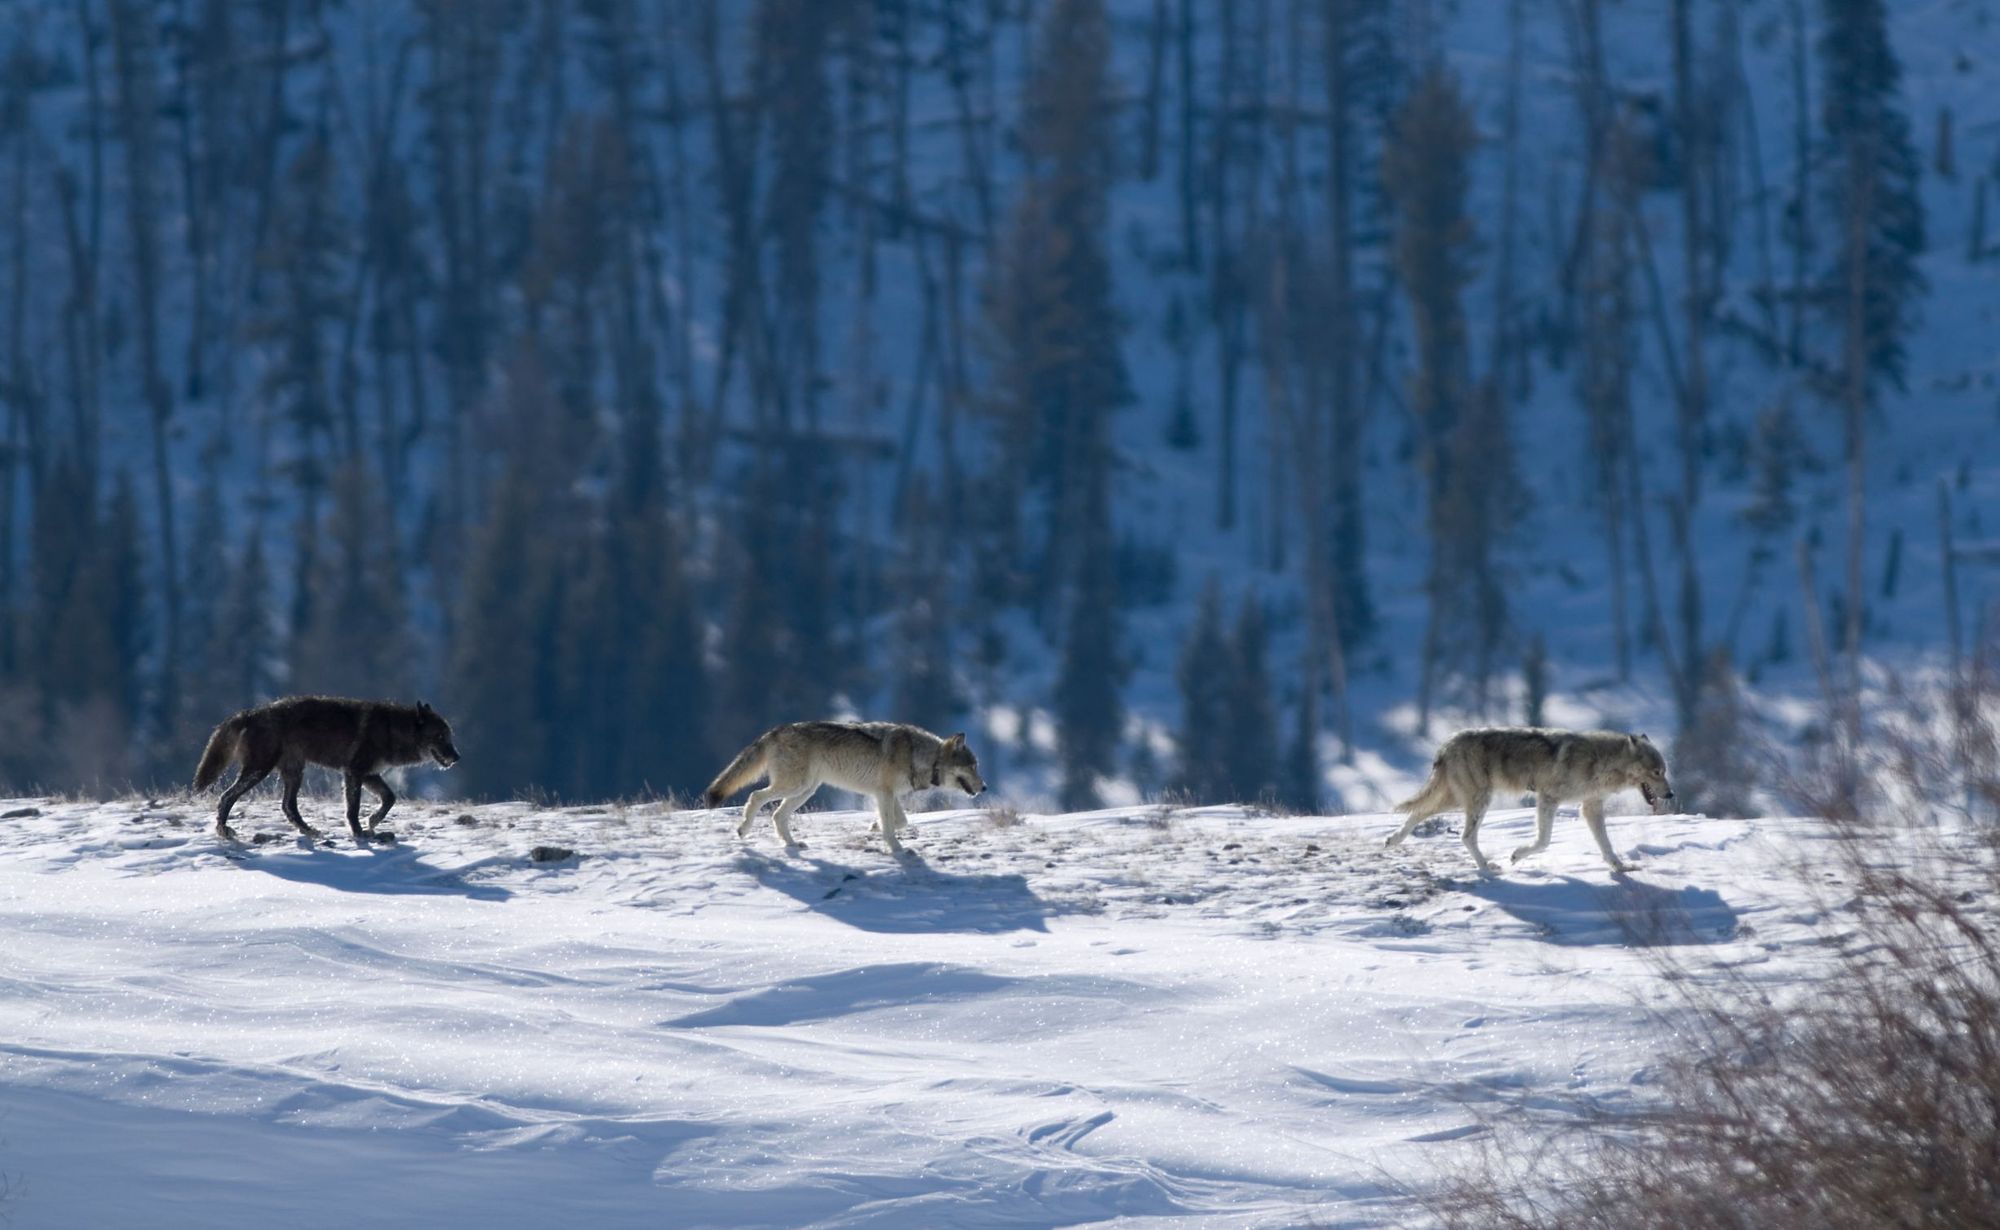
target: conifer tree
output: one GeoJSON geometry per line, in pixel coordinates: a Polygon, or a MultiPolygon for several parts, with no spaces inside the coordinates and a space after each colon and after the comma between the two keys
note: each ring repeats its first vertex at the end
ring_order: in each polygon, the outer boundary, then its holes
{"type": "Polygon", "coordinates": [[[1505,620],[1504,596],[1495,573],[1494,549],[1519,501],[1506,462],[1511,453],[1503,403],[1496,389],[1473,380],[1461,294],[1472,277],[1477,241],[1466,202],[1475,130],[1455,76],[1440,63],[1425,72],[1398,113],[1382,171],[1395,217],[1394,257],[1414,320],[1416,352],[1409,396],[1426,490],[1431,557],[1426,585],[1429,606],[1419,688],[1420,722],[1427,723],[1443,645],[1469,643],[1475,647],[1474,675],[1481,701],[1505,620]]]}
{"type": "Polygon", "coordinates": [[[274,698],[280,685],[275,671],[278,643],[274,628],[271,580],[260,533],[252,530],[239,552],[218,602],[212,634],[202,658],[203,674],[189,689],[189,711],[193,724],[214,724],[233,712],[274,698]]]}
{"type": "Polygon", "coordinates": [[[1317,742],[1319,733],[1315,691],[1310,687],[1303,687],[1295,714],[1293,731],[1285,749],[1278,799],[1281,804],[1297,812],[1310,813],[1319,810],[1322,781],[1317,742]]]}
{"type": "Polygon", "coordinates": [[[1821,115],[1831,167],[1825,185],[1830,223],[1840,229],[1832,259],[1822,278],[1821,301],[1853,351],[1861,382],[1902,388],[1906,367],[1905,337],[1911,331],[1926,282],[1916,262],[1926,246],[1926,227],[1919,187],[1920,165],[1900,98],[1901,65],[1889,41],[1883,0],[1824,0],[1825,24],[1819,46],[1825,74],[1821,115]]]}
{"type": "MultiPolygon", "coordinates": [[[[1832,262],[1823,277],[1820,297],[1842,337],[1840,402],[1844,418],[1848,512],[1843,640],[1850,667],[1849,690],[1859,692],[1859,655],[1864,621],[1863,552],[1865,525],[1865,432],[1877,385],[1903,388],[1906,365],[1905,342],[1926,284],[1916,262],[1925,245],[1924,215],[1918,189],[1919,163],[1899,99],[1900,65],[1889,42],[1883,0],[1825,0],[1825,24],[1820,46],[1826,79],[1822,97],[1822,117],[1831,168],[1826,184],[1830,219],[1839,229],[1832,262]]],[[[1858,714],[1851,713],[1849,727],[1858,726],[1858,714]]]]}
{"type": "Polygon", "coordinates": [[[1229,754],[1231,747],[1230,721],[1235,697],[1231,683],[1235,664],[1223,629],[1219,583],[1212,577],[1202,594],[1193,625],[1183,645],[1177,669],[1182,708],[1181,725],[1177,735],[1179,762],[1173,779],[1172,788],[1196,802],[1219,802],[1229,800],[1231,788],[1229,754]]]}
{"type": "Polygon", "coordinates": [[[341,467],[333,479],[332,502],[324,527],[314,537],[325,545],[325,556],[303,582],[311,589],[303,624],[294,628],[292,689],[385,698],[408,694],[415,682],[410,676],[411,656],[401,581],[396,565],[395,534],[387,510],[365,468],[356,459],[341,467]]]}
{"type": "Polygon", "coordinates": [[[1251,803],[1267,801],[1276,795],[1278,774],[1278,739],[1267,664],[1268,637],[1262,604],[1253,595],[1245,598],[1231,642],[1226,735],[1224,742],[1229,801],[1251,803]]]}
{"type": "Polygon", "coordinates": [[[895,672],[892,712],[897,718],[934,730],[944,729],[965,705],[953,672],[952,644],[949,637],[947,579],[941,556],[945,547],[939,516],[927,481],[919,477],[912,485],[905,507],[904,557],[897,614],[898,649],[891,664],[895,672]]]}
{"type": "Polygon", "coordinates": [[[1058,798],[1067,811],[1098,806],[1097,780],[1114,764],[1124,717],[1120,690],[1128,668],[1120,653],[1115,581],[1109,543],[1094,535],[1083,547],[1079,575],[1068,611],[1062,659],[1054,698],[1062,776],[1058,798]]]}
{"type": "Polygon", "coordinates": [[[487,518],[475,536],[461,577],[444,693],[462,748],[481,750],[479,755],[467,754],[453,787],[474,798],[507,797],[533,787],[546,787],[557,776],[549,718],[558,713],[560,660],[556,637],[562,590],[544,519],[549,512],[527,467],[517,462],[496,484],[487,518]]]}
{"type": "Polygon", "coordinates": [[[1129,397],[1105,240],[1113,156],[1110,143],[1109,29],[1101,0],[1057,0],[1043,19],[1036,60],[1023,105],[1022,142],[1027,165],[1022,192],[992,262],[985,307],[994,342],[997,395],[987,406],[999,440],[995,481],[1011,502],[1034,492],[1043,498],[1025,546],[1035,606],[1044,616],[1060,611],[1063,588],[1078,582],[1080,560],[1094,534],[1109,541],[1109,503],[1097,495],[1108,481],[1111,413],[1129,397]]]}

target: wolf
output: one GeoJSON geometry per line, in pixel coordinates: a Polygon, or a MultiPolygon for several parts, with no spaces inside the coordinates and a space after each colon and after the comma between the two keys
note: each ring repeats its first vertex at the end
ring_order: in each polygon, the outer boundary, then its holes
{"type": "Polygon", "coordinates": [[[1565,800],[1580,801],[1581,813],[1605,861],[1617,872],[1632,870],[1615,855],[1605,831],[1604,798],[1624,788],[1636,788],[1656,815],[1665,813],[1674,800],[1664,757],[1644,734],[1498,726],[1464,730],[1453,735],[1438,749],[1429,778],[1417,795],[1397,806],[1408,818],[1385,842],[1385,849],[1398,845],[1424,820],[1454,806],[1465,811],[1463,841],[1482,871],[1495,870],[1478,847],[1477,832],[1495,788],[1535,792],[1537,802],[1535,840],[1513,851],[1510,862],[1541,852],[1548,847],[1556,805],[1565,800]]]}
{"type": "Polygon", "coordinates": [[[737,835],[746,836],[760,807],[774,798],[780,801],[772,817],[777,834],[787,847],[799,846],[787,824],[791,814],[824,783],[873,797],[884,842],[894,855],[905,853],[896,835],[907,819],[897,798],[901,793],[949,786],[975,797],[987,789],[962,732],[943,738],[914,725],[883,722],[806,721],[771,728],[737,755],[704,791],[703,806],[713,808],[760,777],[769,779],[746,800],[737,835]]]}
{"type": "Polygon", "coordinates": [[[196,791],[211,789],[231,762],[241,765],[237,776],[220,799],[214,826],[218,838],[235,839],[227,820],[234,804],[276,768],[281,775],[283,812],[294,827],[310,838],[321,834],[301,817],[297,800],[306,764],[316,764],[343,772],[347,821],[356,843],[364,845],[397,800],[381,774],[382,769],[430,761],[447,770],[460,759],[449,723],[425,702],[413,705],[322,696],[295,696],[239,712],[215,727],[199,762],[193,784],[196,791]],[[362,787],[371,790],[380,800],[364,831],[358,818],[362,787]]]}

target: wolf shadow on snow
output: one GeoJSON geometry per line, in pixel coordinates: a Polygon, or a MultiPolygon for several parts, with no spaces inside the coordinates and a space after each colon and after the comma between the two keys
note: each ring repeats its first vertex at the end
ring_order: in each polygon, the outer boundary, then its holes
{"type": "Polygon", "coordinates": [[[908,849],[892,868],[874,871],[800,853],[779,858],[748,848],[737,855],[737,863],[764,884],[835,920],[864,931],[891,933],[1047,931],[1047,918],[1062,911],[1057,905],[1036,895],[1022,874],[962,874],[938,870],[908,849]]]}

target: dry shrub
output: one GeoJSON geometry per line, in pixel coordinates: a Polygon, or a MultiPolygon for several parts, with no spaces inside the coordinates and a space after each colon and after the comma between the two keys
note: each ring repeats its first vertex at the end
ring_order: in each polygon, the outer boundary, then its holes
{"type": "Polygon", "coordinates": [[[1015,828],[1022,824],[1022,818],[1017,808],[1007,804],[994,804],[983,808],[984,824],[990,829],[1001,830],[1015,828]]]}
{"type": "Polygon", "coordinates": [[[1994,801],[1993,721],[1999,692],[1990,674],[1965,679],[1945,704],[1886,706],[1871,714],[1862,772],[1830,773],[1815,757],[1846,754],[1832,745],[1797,762],[1801,782],[1828,792],[1812,801],[1834,830],[1830,857],[1797,870],[1819,897],[1825,972],[1783,992],[1738,975],[1680,968],[1664,949],[1648,954],[1678,997],[1660,1023],[1670,1041],[1655,1099],[1644,1110],[1614,1113],[1583,1106],[1559,1129],[1518,1117],[1492,1135],[1480,1166],[1425,1198],[1425,1211],[1446,1225],[1474,1230],[1503,1227],[1706,1228],[1986,1227],[2000,1225],[2000,944],[1992,908],[2000,901],[2000,842],[1975,816],[1994,801]],[[1901,824],[1862,823],[1862,814],[1899,816],[1901,824]],[[1882,811],[1893,799],[1911,810],[1882,811]]]}
{"type": "Polygon", "coordinates": [[[1680,977],[1681,1006],[1672,1023],[1690,1047],[1666,1059],[1656,1105],[1633,1113],[1587,1112],[1563,1130],[1506,1127],[1488,1148],[1482,1168],[1429,1198],[1429,1210],[1452,1227],[1759,1228],[1983,1227],[2000,1225],[2000,956],[1985,903],[2000,895],[2000,873],[1990,845],[1948,853],[1939,845],[1917,860],[1876,836],[1850,831],[1841,838],[1839,863],[1856,896],[1839,911],[1825,978],[1792,1000],[1772,1000],[1746,980],[1716,984],[1680,977]],[[1546,1169],[1520,1163],[1530,1157],[1555,1159],[1546,1169]]]}

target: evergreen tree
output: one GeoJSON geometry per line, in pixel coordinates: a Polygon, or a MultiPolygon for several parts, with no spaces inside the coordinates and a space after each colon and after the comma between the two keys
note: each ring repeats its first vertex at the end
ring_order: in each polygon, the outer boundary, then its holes
{"type": "Polygon", "coordinates": [[[1797,497],[1794,490],[1802,472],[1810,472],[1816,465],[1789,399],[1759,412],[1749,443],[1749,463],[1752,499],[1741,515],[1744,522],[1764,537],[1779,534],[1791,526],[1797,515],[1797,497]]]}
{"type": "Polygon", "coordinates": [[[1919,164],[1898,99],[1900,67],[1889,43],[1882,0],[1825,0],[1826,23],[1820,46],[1826,74],[1822,115],[1832,169],[1826,186],[1831,218],[1840,230],[1833,261],[1822,281],[1822,299],[1843,337],[1840,399],[1844,422],[1848,511],[1842,646],[1848,662],[1846,729],[1850,748],[1860,740],[1859,661],[1865,616],[1863,565],[1865,525],[1865,431],[1877,383],[1903,388],[1906,359],[1903,337],[1911,330],[1925,282],[1916,262],[1925,244],[1924,220],[1918,188],[1919,164]]]}
{"type": "Polygon", "coordinates": [[[952,648],[949,634],[947,580],[942,558],[945,547],[938,509],[933,505],[928,482],[920,477],[914,481],[904,509],[904,559],[897,615],[897,651],[891,665],[895,672],[891,712],[898,718],[935,730],[944,730],[965,706],[954,674],[952,648]]]}
{"type": "Polygon", "coordinates": [[[1752,744],[1752,731],[1731,658],[1726,648],[1716,648],[1705,663],[1707,675],[1693,722],[1677,738],[1673,751],[1674,779],[1681,806],[1692,813],[1732,816],[1750,815],[1757,783],[1757,770],[1748,749],[1752,744]]]}
{"type": "Polygon", "coordinates": [[[1398,113],[1383,167],[1384,183],[1395,213],[1394,260],[1410,305],[1416,336],[1416,368],[1412,375],[1410,400],[1427,494],[1431,557],[1426,586],[1429,607],[1419,689],[1420,722],[1427,722],[1443,645],[1474,645],[1474,675],[1481,705],[1505,619],[1504,595],[1495,573],[1494,549],[1518,506],[1504,406],[1497,390],[1472,378],[1462,294],[1471,279],[1477,240],[1465,205],[1476,132],[1455,76],[1439,63],[1426,71],[1398,113]]]}
{"type": "Polygon", "coordinates": [[[646,745],[627,749],[645,765],[641,784],[654,790],[672,790],[688,798],[696,797],[714,771],[717,750],[711,727],[711,689],[704,651],[704,625],[699,615],[692,586],[680,565],[679,538],[668,530],[653,553],[660,562],[657,626],[653,627],[649,653],[637,674],[644,683],[637,726],[646,745]]]}
{"type": "Polygon", "coordinates": [[[556,777],[552,715],[558,714],[560,657],[556,637],[562,590],[545,519],[549,511],[526,467],[517,463],[496,484],[487,518],[475,536],[461,578],[444,691],[461,747],[468,750],[454,786],[473,798],[511,797],[533,787],[544,787],[556,777]]]}
{"type": "Polygon", "coordinates": [[[832,533],[826,517],[812,515],[806,503],[774,476],[752,479],[734,521],[736,537],[723,632],[723,711],[717,715],[723,743],[739,745],[775,723],[772,714],[823,716],[843,679],[836,669],[829,617],[832,595],[832,533]]]}
{"type": "Polygon", "coordinates": [[[1386,0],[1321,0],[1322,52],[1327,133],[1326,218],[1330,228],[1324,310],[1315,324],[1322,327],[1330,409],[1326,439],[1328,531],[1326,535],[1337,627],[1344,649],[1351,650],[1370,639],[1376,620],[1366,569],[1366,495],[1362,478],[1366,409],[1362,378],[1365,361],[1362,298],[1355,274],[1358,255],[1379,243],[1382,187],[1374,151],[1385,139],[1390,106],[1403,72],[1394,50],[1395,7],[1386,0]]]}
{"type": "Polygon", "coordinates": [[[1268,637],[1261,603],[1253,596],[1245,598],[1230,647],[1230,668],[1224,748],[1228,787],[1227,800],[1249,803],[1271,800],[1277,792],[1278,766],[1278,739],[1267,664],[1268,637]]]}
{"type": "Polygon", "coordinates": [[[142,571],[144,566],[135,496],[129,479],[121,474],[108,509],[99,509],[91,480],[80,466],[64,457],[37,490],[32,541],[34,683],[39,694],[40,726],[52,754],[34,780],[52,789],[89,788],[126,784],[134,767],[128,742],[141,699],[140,665],[146,627],[142,571]]]}
{"type": "Polygon", "coordinates": [[[280,684],[273,665],[278,660],[270,577],[260,534],[253,530],[244,544],[218,603],[212,635],[202,658],[205,670],[189,694],[189,711],[196,726],[205,720],[210,726],[235,711],[275,698],[280,684]]]}
{"type": "Polygon", "coordinates": [[[1099,806],[1096,779],[1112,765],[1121,739],[1123,707],[1119,691],[1128,669],[1120,655],[1115,581],[1108,545],[1101,542],[1085,548],[1083,571],[1070,608],[1055,702],[1062,776],[1058,798],[1067,811],[1099,806]]]}
{"type": "Polygon", "coordinates": [[[1172,784],[1174,790],[1199,803],[1224,802],[1232,797],[1230,753],[1233,749],[1229,725],[1236,696],[1232,685],[1235,663],[1223,630],[1219,584],[1211,578],[1201,597],[1193,626],[1182,648],[1177,671],[1182,703],[1182,722],[1177,737],[1179,761],[1172,784]]]}
{"type": "Polygon", "coordinates": [[[1309,686],[1302,688],[1300,702],[1296,710],[1293,734],[1286,746],[1282,768],[1278,802],[1295,811],[1309,814],[1319,810],[1322,781],[1317,745],[1319,730],[1314,690],[1309,686]]]}
{"type": "Polygon", "coordinates": [[[1900,101],[1900,64],[1889,41],[1883,0],[1824,0],[1825,23],[1819,47],[1825,75],[1821,113],[1831,171],[1824,183],[1830,224],[1840,228],[1832,261],[1822,278],[1821,297],[1828,315],[1849,338],[1869,382],[1881,379],[1901,389],[1906,365],[1904,339],[1911,329],[1926,283],[1917,262],[1927,242],[1919,185],[1920,165],[1900,101]]]}
{"type": "Polygon", "coordinates": [[[1109,415],[1129,397],[1105,238],[1112,167],[1108,23],[1100,0],[1056,0],[1041,24],[1038,53],[1024,101],[1021,139],[1027,165],[1023,192],[991,262],[986,309],[995,344],[997,396],[987,407],[997,428],[999,454],[994,473],[1003,498],[1016,503],[1030,490],[1043,497],[1036,540],[1024,544],[1035,604],[1042,614],[1060,610],[1063,587],[1075,583],[1093,535],[1109,540],[1108,501],[1099,498],[1111,460],[1109,415]]]}
{"type": "Polygon", "coordinates": [[[566,796],[586,798],[675,791],[691,795],[713,769],[707,725],[708,690],[701,643],[664,498],[657,414],[642,407],[626,416],[617,474],[606,515],[589,532],[586,559],[565,600],[561,633],[563,709],[568,716],[558,736],[562,745],[557,776],[546,785],[566,796]]]}
{"type": "Polygon", "coordinates": [[[134,723],[142,705],[141,660],[146,646],[148,622],[143,549],[137,497],[129,475],[120,472],[92,564],[97,573],[93,586],[100,595],[111,655],[106,668],[105,692],[125,722],[134,723]]]}
{"type": "Polygon", "coordinates": [[[400,575],[396,565],[393,525],[372,481],[359,462],[350,462],[334,476],[332,505],[324,528],[313,537],[327,546],[327,558],[302,580],[310,591],[303,624],[294,627],[292,689],[305,692],[321,691],[375,698],[408,696],[415,681],[410,676],[411,656],[400,575]]]}
{"type": "Polygon", "coordinates": [[[1545,725],[1545,711],[1549,687],[1549,661],[1544,636],[1539,631],[1531,637],[1523,657],[1522,670],[1524,694],[1523,722],[1531,728],[1545,725]]]}

